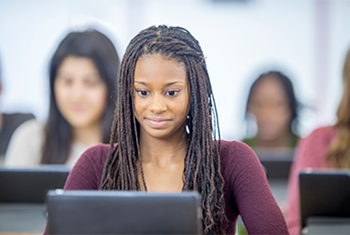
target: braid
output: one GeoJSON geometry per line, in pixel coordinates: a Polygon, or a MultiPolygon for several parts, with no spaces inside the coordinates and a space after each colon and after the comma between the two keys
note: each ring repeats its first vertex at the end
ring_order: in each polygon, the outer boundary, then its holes
{"type": "Polygon", "coordinates": [[[140,190],[137,174],[138,167],[140,167],[142,183],[147,192],[147,187],[144,177],[138,139],[139,135],[139,125],[134,114],[134,73],[137,60],[141,57],[148,54],[161,54],[170,59],[175,59],[184,63],[187,69],[191,93],[190,97],[191,101],[187,124],[188,136],[188,144],[184,164],[183,191],[197,191],[201,196],[202,200],[201,205],[203,213],[203,225],[205,234],[225,234],[222,225],[225,217],[224,212],[223,186],[224,181],[220,171],[220,133],[216,107],[204,57],[198,42],[187,30],[180,27],[152,26],[142,31],[132,39],[125,52],[121,65],[118,83],[117,101],[111,133],[109,154],[105,166],[103,177],[100,188],[104,190],[140,190]],[[114,147],[114,143],[118,143],[117,148],[114,147]]]}

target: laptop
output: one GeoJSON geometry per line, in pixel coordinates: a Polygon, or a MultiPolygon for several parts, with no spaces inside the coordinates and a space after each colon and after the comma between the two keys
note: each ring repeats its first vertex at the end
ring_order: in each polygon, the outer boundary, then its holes
{"type": "Polygon", "coordinates": [[[307,219],[314,217],[330,217],[334,218],[339,217],[339,218],[350,217],[350,171],[346,170],[332,170],[328,171],[322,170],[313,170],[309,171],[304,171],[299,173],[300,193],[301,223],[301,228],[304,228],[307,224],[307,219]]]}
{"type": "Polygon", "coordinates": [[[259,159],[265,170],[268,179],[288,180],[289,175],[294,156],[295,148],[265,148],[259,147],[261,148],[254,148],[255,151],[259,159]]]}
{"type": "Polygon", "coordinates": [[[54,190],[47,193],[48,227],[48,233],[51,234],[202,234],[201,221],[200,197],[198,193],[194,192],[172,193],[151,193],[131,191],[72,191],[54,190]]]}
{"type": "Polygon", "coordinates": [[[289,177],[291,166],[293,162],[293,159],[260,159],[260,161],[264,168],[268,179],[282,179],[287,180],[289,177]]]}
{"type": "Polygon", "coordinates": [[[71,168],[69,168],[63,165],[43,165],[38,167],[26,168],[10,168],[0,167],[0,203],[44,203],[46,196],[47,192],[52,189],[56,189],[63,188],[64,185],[71,168]]]}

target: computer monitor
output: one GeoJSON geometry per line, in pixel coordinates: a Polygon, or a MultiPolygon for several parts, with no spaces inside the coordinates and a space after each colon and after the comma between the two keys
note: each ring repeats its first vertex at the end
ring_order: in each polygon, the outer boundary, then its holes
{"type": "Polygon", "coordinates": [[[0,203],[44,203],[45,198],[48,191],[52,189],[56,189],[63,188],[67,177],[71,169],[71,168],[62,165],[42,165],[42,166],[27,168],[10,168],[0,167],[0,203]]]}
{"type": "Polygon", "coordinates": [[[51,234],[202,234],[201,219],[200,198],[199,194],[194,192],[172,193],[151,193],[131,191],[69,191],[58,190],[47,193],[48,224],[48,233],[51,234]]]}
{"type": "Polygon", "coordinates": [[[301,228],[305,228],[307,218],[312,217],[350,217],[350,171],[346,170],[307,170],[299,173],[300,193],[301,224],[301,228]]]}

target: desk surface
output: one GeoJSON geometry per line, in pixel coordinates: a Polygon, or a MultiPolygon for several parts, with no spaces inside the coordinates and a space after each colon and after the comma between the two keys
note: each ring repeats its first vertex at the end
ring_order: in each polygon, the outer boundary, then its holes
{"type": "Polygon", "coordinates": [[[0,235],[7,234],[18,234],[24,232],[27,234],[42,234],[45,229],[47,220],[46,215],[46,204],[33,204],[11,203],[0,203],[0,235]]]}
{"type": "MultiPolygon", "coordinates": [[[[42,234],[45,228],[47,222],[46,213],[46,204],[26,204],[14,203],[0,203],[0,235],[4,235],[33,234],[42,234]]],[[[287,184],[287,180],[269,180],[271,190],[276,200],[280,206],[282,210],[285,202],[287,184]]]]}

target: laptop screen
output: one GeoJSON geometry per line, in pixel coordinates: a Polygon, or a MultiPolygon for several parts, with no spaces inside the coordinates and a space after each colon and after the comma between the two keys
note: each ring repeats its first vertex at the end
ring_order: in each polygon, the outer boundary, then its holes
{"type": "Polygon", "coordinates": [[[54,189],[58,189],[63,188],[67,177],[71,169],[63,165],[43,165],[38,167],[26,168],[10,168],[0,167],[0,202],[3,203],[44,203],[45,198],[48,191],[54,189]]]}
{"type": "Polygon", "coordinates": [[[331,217],[350,217],[350,171],[346,170],[331,170],[327,171],[323,170],[299,172],[300,192],[301,225],[301,226],[305,228],[307,218],[316,216],[331,217]]]}
{"type": "Polygon", "coordinates": [[[48,220],[48,230],[50,234],[156,234],[202,234],[201,223],[200,195],[194,192],[172,193],[152,193],[129,191],[69,191],[58,190],[54,191],[50,191],[47,196],[48,220]]]}

